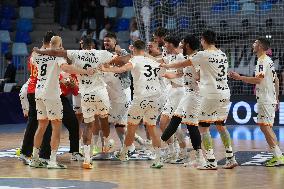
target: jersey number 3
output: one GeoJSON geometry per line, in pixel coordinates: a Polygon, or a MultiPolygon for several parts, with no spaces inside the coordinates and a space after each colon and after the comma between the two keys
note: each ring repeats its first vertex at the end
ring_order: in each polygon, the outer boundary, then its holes
{"type": "Polygon", "coordinates": [[[161,68],[155,68],[153,69],[150,65],[146,65],[143,67],[147,68],[147,73],[145,73],[143,74],[147,77],[151,77],[153,74],[154,72],[154,76],[157,77],[158,73],[160,69],[161,68]]]}

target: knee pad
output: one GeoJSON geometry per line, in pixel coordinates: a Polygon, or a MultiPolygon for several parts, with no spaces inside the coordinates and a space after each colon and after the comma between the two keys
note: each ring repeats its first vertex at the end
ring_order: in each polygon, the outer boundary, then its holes
{"type": "Polygon", "coordinates": [[[200,122],[199,125],[201,127],[210,127],[210,123],[202,122],[200,122]]]}
{"type": "Polygon", "coordinates": [[[178,128],[175,134],[176,137],[179,143],[184,142],[184,137],[185,139],[183,131],[179,128],[178,128]]]}
{"type": "Polygon", "coordinates": [[[225,126],[225,121],[224,120],[222,121],[217,121],[215,122],[216,126],[225,126]]]}

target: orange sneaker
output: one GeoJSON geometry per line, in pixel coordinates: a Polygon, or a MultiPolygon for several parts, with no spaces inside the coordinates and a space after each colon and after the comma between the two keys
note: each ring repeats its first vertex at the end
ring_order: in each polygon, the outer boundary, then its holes
{"type": "Polygon", "coordinates": [[[86,169],[92,169],[93,167],[92,163],[85,163],[85,161],[82,165],[83,168],[86,169]]]}

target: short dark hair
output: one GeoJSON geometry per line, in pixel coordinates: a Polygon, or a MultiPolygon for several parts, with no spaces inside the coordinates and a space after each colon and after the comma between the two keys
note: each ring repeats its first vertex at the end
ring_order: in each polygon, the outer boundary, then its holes
{"type": "Polygon", "coordinates": [[[196,50],[199,49],[200,45],[199,39],[195,36],[193,35],[188,35],[186,36],[185,36],[184,40],[184,44],[188,44],[189,46],[192,50],[196,50]]]}
{"type": "Polygon", "coordinates": [[[179,39],[178,37],[171,35],[167,35],[164,39],[164,41],[169,43],[173,44],[176,49],[179,45],[180,40],[179,39]]]}
{"type": "Polygon", "coordinates": [[[112,32],[108,32],[105,36],[104,38],[112,38],[116,40],[117,40],[117,38],[116,34],[112,32]]]}
{"type": "Polygon", "coordinates": [[[266,52],[270,47],[270,42],[267,38],[261,37],[257,39],[264,49],[266,52]]]}
{"type": "Polygon", "coordinates": [[[8,61],[12,61],[12,59],[13,57],[11,52],[7,52],[5,55],[5,59],[8,61]]]}
{"type": "Polygon", "coordinates": [[[168,34],[168,30],[162,27],[158,27],[154,32],[154,35],[160,37],[164,37],[168,34]]]}
{"type": "Polygon", "coordinates": [[[216,42],[216,33],[214,31],[210,30],[205,30],[202,34],[202,38],[209,44],[215,44],[216,42]]]}
{"type": "Polygon", "coordinates": [[[138,50],[145,50],[146,45],[144,41],[140,40],[137,40],[133,42],[133,47],[137,49],[138,50]]]}
{"type": "Polygon", "coordinates": [[[47,44],[45,43],[50,43],[52,37],[57,35],[56,34],[56,33],[52,31],[47,31],[44,36],[43,41],[43,43],[47,44]]]}
{"type": "Polygon", "coordinates": [[[83,49],[87,49],[91,48],[91,47],[94,43],[93,39],[91,37],[87,36],[83,38],[82,41],[82,47],[83,49]]]}

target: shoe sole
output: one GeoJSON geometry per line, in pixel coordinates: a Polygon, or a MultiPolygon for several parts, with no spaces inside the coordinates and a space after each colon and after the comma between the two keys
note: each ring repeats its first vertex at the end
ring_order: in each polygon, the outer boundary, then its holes
{"type": "Polygon", "coordinates": [[[232,169],[238,166],[238,164],[236,163],[234,164],[232,164],[231,166],[225,167],[221,167],[224,169],[232,169]]]}
{"type": "Polygon", "coordinates": [[[156,169],[160,169],[164,166],[162,165],[158,166],[152,166],[150,167],[156,169]]]}
{"type": "Polygon", "coordinates": [[[67,167],[47,167],[47,169],[67,169],[67,167]]]}
{"type": "Polygon", "coordinates": [[[198,170],[217,170],[218,168],[219,167],[211,168],[203,168],[197,167],[198,170]]]}

